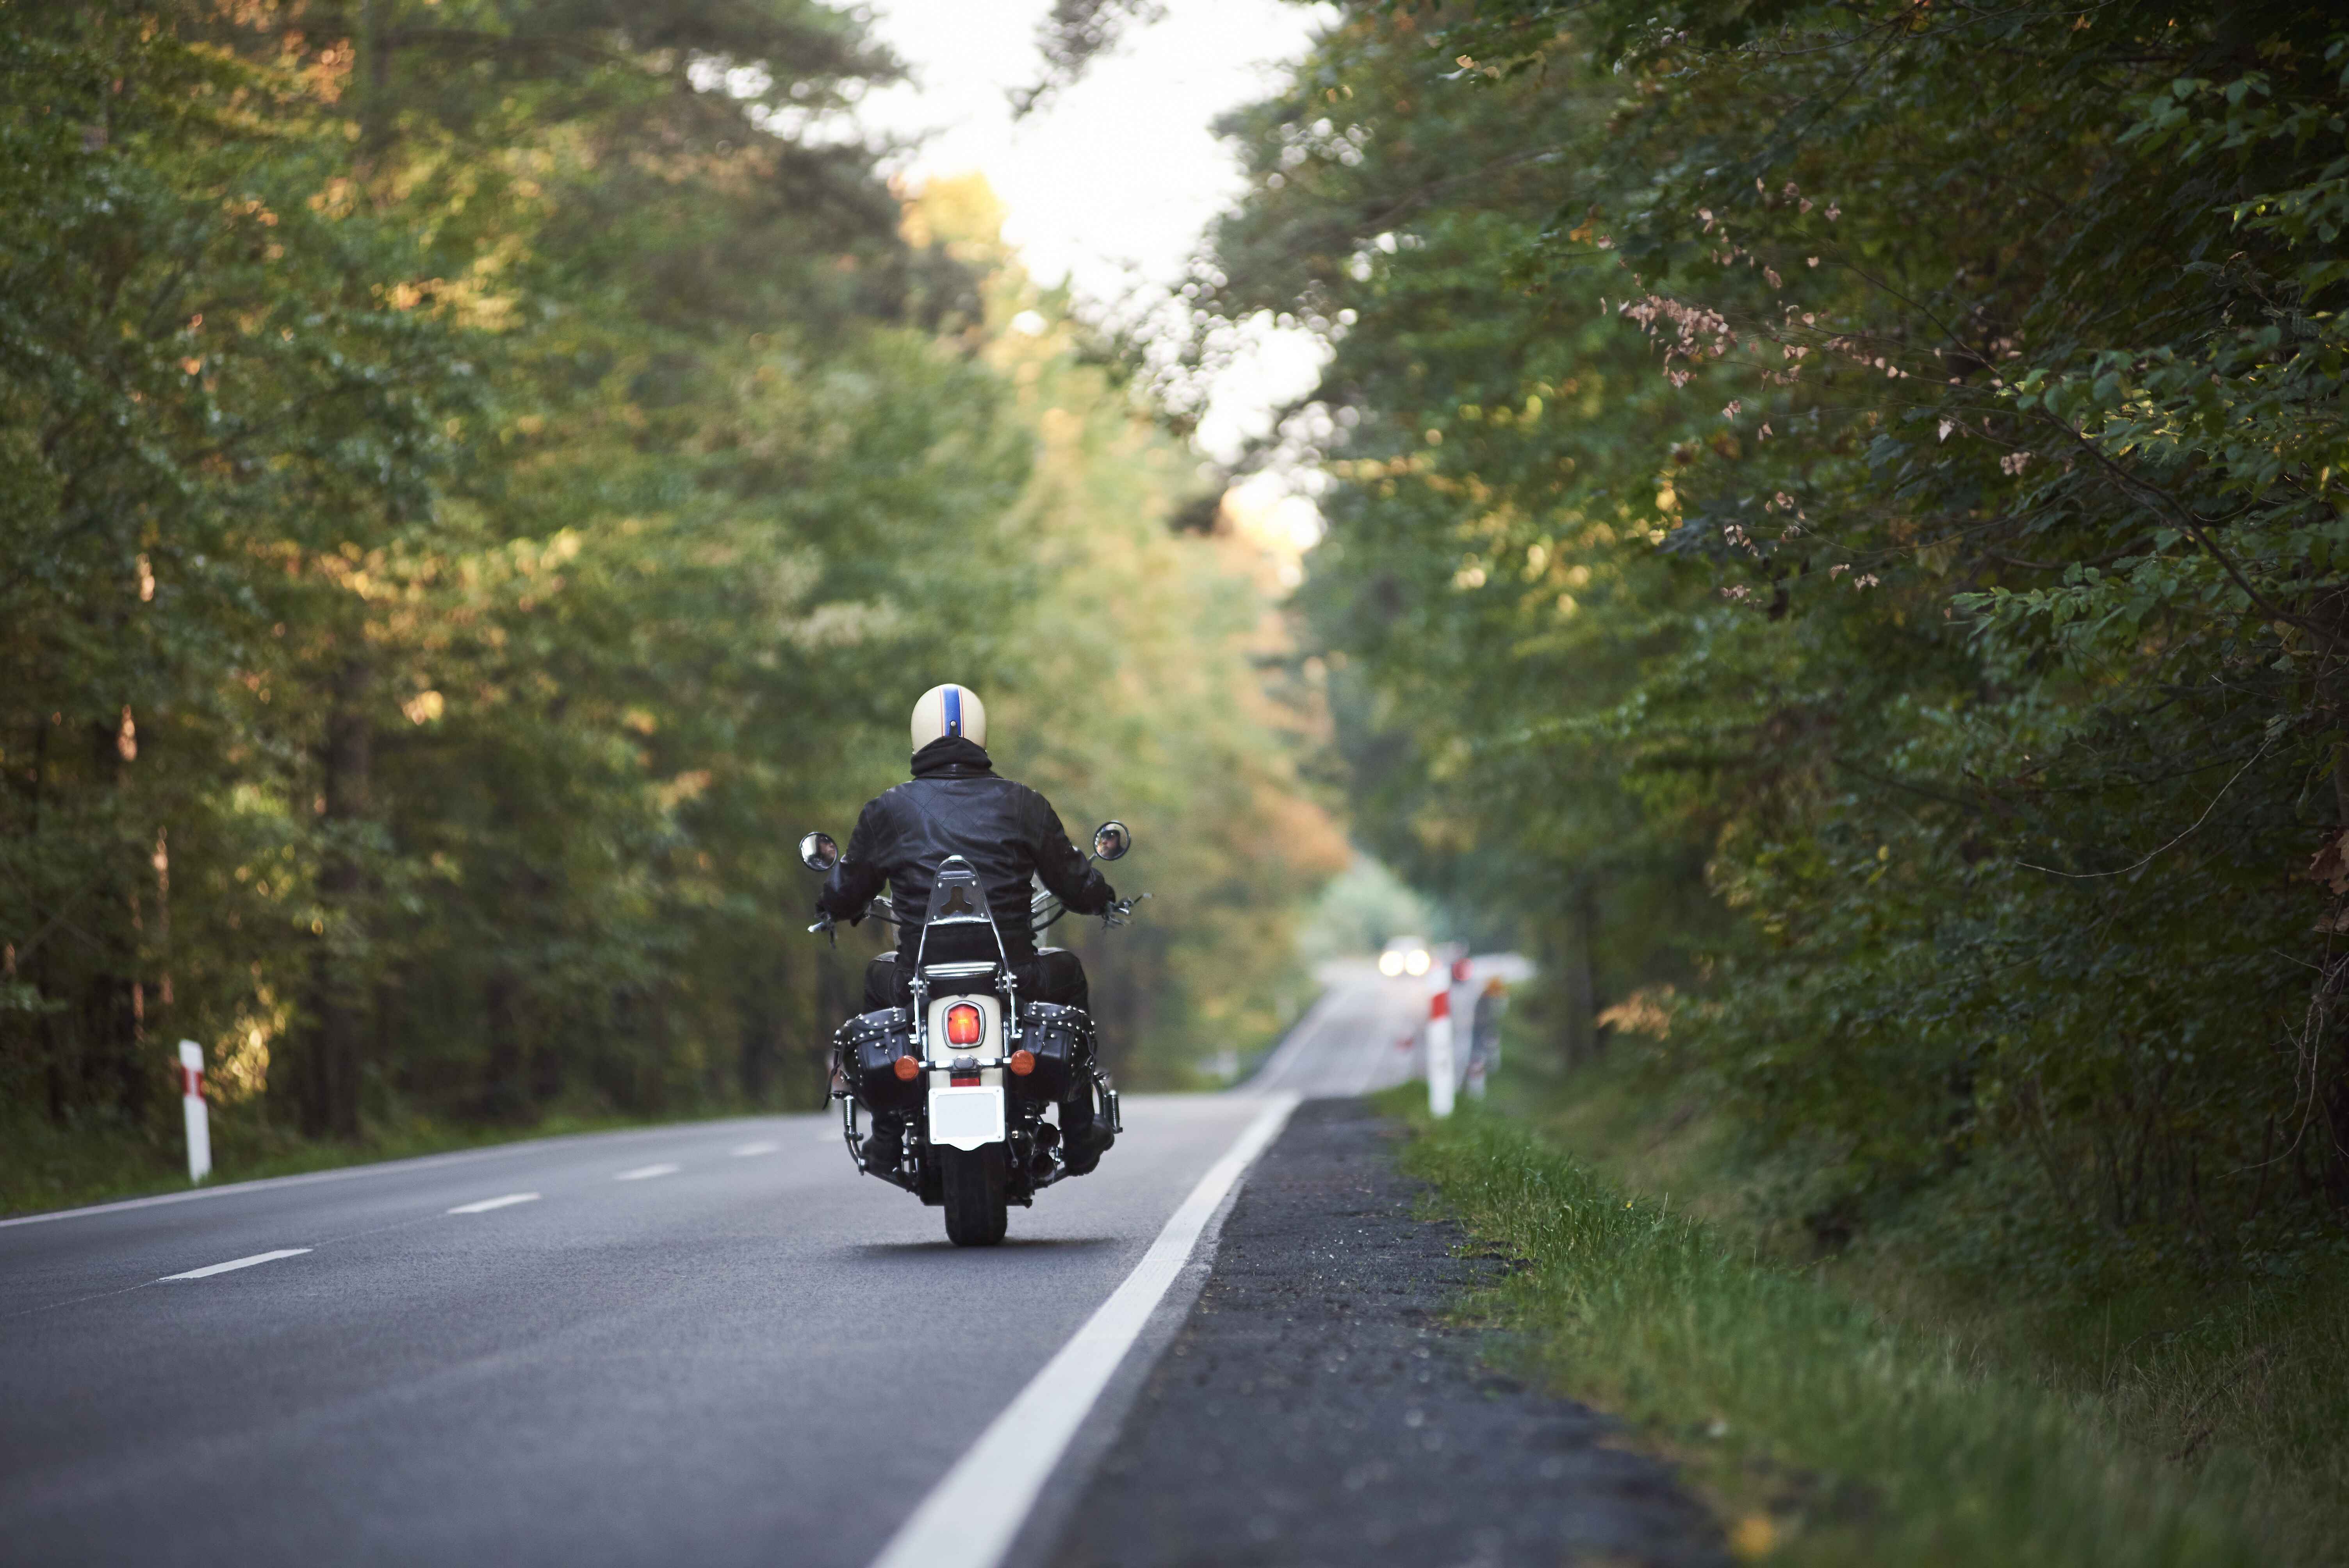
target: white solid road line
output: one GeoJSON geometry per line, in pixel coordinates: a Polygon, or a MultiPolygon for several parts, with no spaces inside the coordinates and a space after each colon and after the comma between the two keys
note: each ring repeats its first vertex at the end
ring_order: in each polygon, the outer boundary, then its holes
{"type": "Polygon", "coordinates": [[[450,1208],[446,1212],[452,1215],[482,1213],[507,1207],[541,1200],[542,1194],[535,1192],[523,1192],[502,1195],[450,1208]]]}
{"type": "Polygon", "coordinates": [[[1174,1212],[1135,1269],[957,1461],[877,1556],[871,1568],[994,1568],[1008,1551],[1039,1493],[1092,1408],[1176,1277],[1221,1202],[1288,1119],[1300,1097],[1276,1094],[1174,1212]]]}
{"type": "Polygon", "coordinates": [[[775,1152],[781,1147],[778,1142],[768,1140],[748,1143],[738,1147],[731,1150],[732,1156],[737,1158],[756,1156],[775,1152]]]}
{"type": "Polygon", "coordinates": [[[656,1163],[636,1168],[616,1174],[613,1180],[625,1181],[646,1180],[664,1176],[677,1172],[681,1167],[676,1163],[656,1163]]]}
{"type": "Polygon", "coordinates": [[[305,1254],[310,1252],[311,1248],[289,1248],[263,1253],[160,1278],[157,1284],[200,1279],[253,1266],[283,1258],[305,1254]]]}

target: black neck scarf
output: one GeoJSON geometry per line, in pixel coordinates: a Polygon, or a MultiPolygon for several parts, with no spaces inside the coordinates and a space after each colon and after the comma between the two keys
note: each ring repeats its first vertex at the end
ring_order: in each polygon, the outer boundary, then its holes
{"type": "Polygon", "coordinates": [[[982,747],[964,737],[945,737],[928,743],[913,754],[911,768],[913,778],[967,778],[992,774],[991,759],[982,747]]]}

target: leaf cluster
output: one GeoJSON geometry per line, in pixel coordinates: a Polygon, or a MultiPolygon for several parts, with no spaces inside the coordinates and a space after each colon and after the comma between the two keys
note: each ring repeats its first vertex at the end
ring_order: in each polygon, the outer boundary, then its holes
{"type": "Polygon", "coordinates": [[[2337,839],[2349,820],[2344,672],[2342,230],[2349,35],[2310,6],[1493,4],[1351,7],[1278,98],[1232,120],[1254,176],[1195,288],[1199,362],[1222,323],[1272,310],[1321,327],[1334,356],[1289,431],[1338,480],[1306,592],[1348,699],[1358,805],[1422,882],[1521,914],[1573,988],[1575,899],[1594,899],[1596,980],[1578,1010],[1670,983],[1702,1069],[1757,1128],[1812,1161],[1844,1209],[1892,1202],[1980,1160],[2025,1164],[2091,1245],[2217,1267],[2349,1202],[2349,1077],[2341,1030],[2337,839]]]}

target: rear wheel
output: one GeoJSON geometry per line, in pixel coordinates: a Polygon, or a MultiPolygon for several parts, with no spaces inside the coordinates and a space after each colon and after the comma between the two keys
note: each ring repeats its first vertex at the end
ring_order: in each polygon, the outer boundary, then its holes
{"type": "Polygon", "coordinates": [[[1008,1215],[1006,1153],[1003,1144],[988,1144],[973,1152],[949,1147],[939,1150],[947,1233],[953,1243],[962,1246],[988,1246],[999,1243],[1006,1234],[1008,1215]]]}

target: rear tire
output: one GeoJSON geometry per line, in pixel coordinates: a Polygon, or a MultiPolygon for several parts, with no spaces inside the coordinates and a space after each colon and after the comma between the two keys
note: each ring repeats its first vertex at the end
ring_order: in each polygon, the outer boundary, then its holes
{"type": "Polygon", "coordinates": [[[971,1152],[949,1147],[939,1150],[946,1227],[949,1240],[957,1246],[992,1246],[1004,1240],[1008,1221],[1006,1148],[998,1142],[971,1152]]]}

